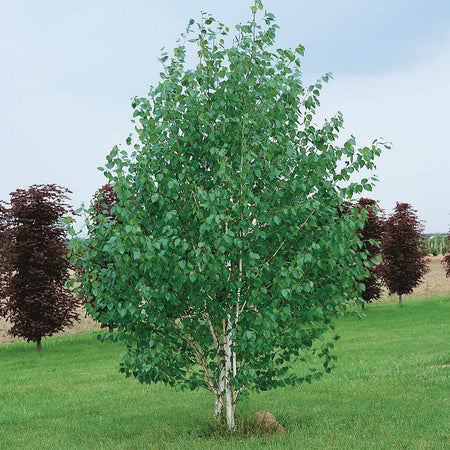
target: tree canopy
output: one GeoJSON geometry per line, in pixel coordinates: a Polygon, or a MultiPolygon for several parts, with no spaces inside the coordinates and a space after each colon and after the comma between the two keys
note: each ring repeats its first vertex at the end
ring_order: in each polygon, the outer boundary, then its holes
{"type": "Polygon", "coordinates": [[[66,202],[68,190],[55,185],[34,185],[27,189],[19,189],[11,193],[10,205],[0,208],[0,253],[2,257],[0,285],[0,294],[1,312],[13,324],[9,332],[12,336],[20,337],[37,343],[37,349],[41,352],[41,339],[63,329],[79,318],[76,309],[80,304],[79,299],[64,286],[69,277],[69,262],[67,256],[67,233],[60,221],[70,211],[66,202]]]}
{"type": "MultiPolygon", "coordinates": [[[[383,217],[380,216],[380,212],[376,200],[365,198],[358,199],[358,207],[365,212],[366,216],[364,226],[358,233],[363,244],[363,248],[367,254],[367,261],[365,264],[369,271],[370,275],[363,280],[364,288],[362,294],[362,298],[365,303],[371,303],[375,300],[379,299],[381,295],[381,268],[379,255],[381,254],[381,243],[383,240],[385,228],[383,217]]],[[[363,302],[362,307],[365,307],[363,302]]]]}
{"type": "Polygon", "coordinates": [[[392,215],[386,220],[386,232],[383,244],[383,263],[381,268],[383,277],[390,293],[396,293],[399,297],[399,306],[402,306],[402,295],[407,294],[412,292],[414,288],[420,284],[424,276],[428,271],[428,267],[425,255],[421,251],[425,244],[423,233],[423,226],[418,217],[415,211],[410,204],[397,202],[396,206],[392,215]]]}
{"type": "Polygon", "coordinates": [[[372,169],[383,145],[375,141],[370,147],[358,148],[352,136],[340,146],[337,141],[344,122],[340,113],[319,125],[313,121],[323,83],[329,82],[329,73],[310,86],[304,84],[300,69],[304,48],[282,49],[273,47],[277,28],[273,14],[266,12],[260,21],[256,14],[262,3],[256,0],[249,23],[238,25],[231,42],[229,28],[205,13],[199,23],[192,21],[172,55],[163,53],[161,80],[146,97],[133,99],[136,134],[126,142],[134,147],[129,152],[115,147],[108,157],[105,172],[119,199],[111,218],[88,223],[89,239],[74,246],[74,261],[82,251],[81,294],[87,296],[89,309],[94,317],[106,308],[118,331],[106,337],[123,341],[128,349],[120,361],[121,371],[145,383],[163,382],[179,389],[205,388],[215,396],[215,417],[225,415],[229,429],[234,429],[234,407],[245,390],[262,391],[313,379],[330,370],[332,342],[324,341],[324,334],[332,328],[332,318],[346,310],[361,293],[361,280],[368,274],[356,231],[363,226],[364,219],[355,206],[343,214],[344,202],[373,185],[371,179],[349,182],[350,175],[363,168],[372,169]],[[289,370],[294,360],[303,359],[316,343],[314,354],[322,359],[323,369],[299,374],[289,370]],[[188,47],[196,47],[198,60],[192,69],[185,63],[188,47]]]}
{"type": "MultiPolygon", "coordinates": [[[[114,206],[118,201],[117,195],[112,185],[108,183],[97,190],[94,195],[91,203],[90,218],[97,227],[102,222],[112,220],[116,220],[116,216],[112,211],[114,206]]],[[[97,304],[96,311],[96,319],[100,321],[102,328],[108,327],[109,331],[112,332],[114,327],[114,322],[109,319],[111,315],[106,305],[105,305],[103,309],[99,309],[97,304]]],[[[106,266],[108,260],[104,260],[102,265],[106,266]]],[[[91,237],[93,237],[95,233],[95,228],[92,232],[91,237]]],[[[91,306],[95,307],[92,299],[91,301],[91,306]]]]}
{"type": "MultiPolygon", "coordinates": [[[[444,253],[442,263],[443,264],[446,275],[446,277],[450,277],[450,244],[447,249],[444,253]]],[[[446,236],[446,240],[449,245],[450,243],[450,233],[446,236]]]]}

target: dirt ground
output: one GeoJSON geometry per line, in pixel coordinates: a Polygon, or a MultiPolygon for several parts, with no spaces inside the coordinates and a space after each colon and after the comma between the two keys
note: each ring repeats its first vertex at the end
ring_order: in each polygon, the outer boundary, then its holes
{"type": "MultiPolygon", "coordinates": [[[[417,287],[412,294],[403,296],[404,303],[410,300],[414,300],[433,297],[437,297],[450,296],[450,278],[446,278],[444,269],[441,262],[444,256],[441,255],[428,257],[430,266],[430,271],[426,275],[422,284],[417,287]]],[[[84,308],[80,309],[80,321],[63,332],[56,334],[60,335],[100,329],[99,325],[90,318],[86,316],[84,308]]],[[[6,321],[0,318],[0,344],[4,344],[14,342],[19,340],[8,335],[7,332],[10,327],[6,321]]],[[[398,297],[394,295],[389,296],[387,292],[381,298],[381,302],[394,302],[398,301],[398,297]]]]}

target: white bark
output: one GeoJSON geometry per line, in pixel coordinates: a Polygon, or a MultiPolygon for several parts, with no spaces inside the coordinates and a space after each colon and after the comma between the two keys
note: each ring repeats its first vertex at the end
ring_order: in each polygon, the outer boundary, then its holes
{"type": "Polygon", "coordinates": [[[223,410],[224,404],[223,397],[225,386],[225,368],[223,365],[223,361],[221,361],[219,354],[218,357],[222,364],[221,364],[218,383],[218,391],[216,392],[215,405],[214,418],[217,420],[221,418],[223,410]]]}
{"type": "Polygon", "coordinates": [[[221,395],[218,393],[217,392],[217,396],[215,399],[215,400],[214,418],[218,421],[221,417],[223,409],[223,403],[221,395]]]}
{"type": "Polygon", "coordinates": [[[226,412],[227,426],[228,430],[232,431],[235,430],[235,422],[234,413],[235,411],[232,392],[230,385],[227,384],[226,391],[226,412]]]}
{"type": "MultiPolygon", "coordinates": [[[[241,288],[238,288],[237,297],[236,311],[235,318],[235,326],[237,327],[239,321],[239,317],[241,312],[240,310],[241,294],[241,288]]],[[[237,371],[237,356],[235,351],[233,351],[233,376],[236,377],[237,371]]],[[[239,261],[239,282],[242,282],[242,277],[243,269],[242,258],[240,258],[239,261]]]]}
{"type": "MultiPolygon", "coordinates": [[[[227,424],[227,428],[230,430],[235,430],[235,420],[234,416],[235,408],[235,402],[236,398],[233,386],[231,382],[232,378],[236,375],[236,356],[232,349],[233,344],[232,339],[232,330],[233,328],[231,314],[227,312],[227,317],[223,324],[223,341],[223,357],[218,353],[219,364],[220,368],[219,383],[220,397],[222,401],[222,406],[220,406],[216,400],[216,410],[221,413],[224,405],[227,424]]],[[[228,261],[227,264],[229,271],[228,281],[230,281],[232,277],[232,270],[231,261],[228,261]]],[[[225,233],[228,233],[228,224],[225,220],[225,233]]],[[[238,297],[237,308],[237,313],[239,310],[239,299],[238,297]]],[[[220,345],[218,351],[219,353],[220,345]]]]}
{"type": "Polygon", "coordinates": [[[225,341],[225,381],[225,407],[226,413],[227,427],[230,431],[235,429],[234,411],[235,407],[234,402],[233,387],[230,381],[233,371],[233,357],[231,349],[232,347],[232,342],[231,333],[232,329],[231,322],[231,318],[228,313],[225,341]]]}

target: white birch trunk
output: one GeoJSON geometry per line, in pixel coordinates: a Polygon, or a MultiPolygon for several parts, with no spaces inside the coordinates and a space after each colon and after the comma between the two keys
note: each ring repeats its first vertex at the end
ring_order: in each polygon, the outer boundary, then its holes
{"type": "Polygon", "coordinates": [[[224,402],[223,397],[225,386],[225,366],[224,368],[223,363],[221,360],[221,365],[218,384],[219,386],[218,390],[216,393],[215,404],[214,417],[217,421],[221,418],[223,410],[224,402]]]}
{"type": "Polygon", "coordinates": [[[229,313],[227,319],[227,324],[225,340],[225,380],[225,408],[227,424],[227,428],[230,430],[234,430],[235,428],[234,409],[235,411],[234,398],[233,392],[234,390],[232,384],[230,383],[233,372],[233,357],[231,349],[232,347],[231,330],[232,332],[231,319],[229,313]]]}
{"type": "MultiPolygon", "coordinates": [[[[227,317],[223,325],[223,348],[224,352],[223,371],[223,386],[221,398],[224,400],[225,412],[227,424],[227,428],[232,432],[235,428],[235,417],[234,419],[235,403],[234,388],[230,381],[232,377],[236,375],[236,357],[232,351],[232,327],[233,327],[230,313],[227,313],[227,317]]],[[[231,280],[232,268],[231,261],[228,261],[227,265],[230,272],[228,280],[229,282],[231,280]]],[[[225,220],[225,233],[228,233],[228,224],[225,220]]],[[[222,368],[220,374],[222,376],[222,368]]]]}
{"type": "Polygon", "coordinates": [[[214,420],[219,420],[221,417],[223,409],[223,403],[222,398],[219,393],[215,399],[214,420]]]}
{"type": "MultiPolygon", "coordinates": [[[[238,288],[237,296],[237,300],[235,318],[235,326],[237,327],[239,320],[240,311],[241,295],[241,290],[242,289],[238,288]]],[[[235,350],[233,353],[233,376],[236,377],[237,371],[237,356],[235,350]]],[[[242,259],[241,257],[239,260],[239,282],[242,282],[242,274],[243,270],[242,259]]]]}

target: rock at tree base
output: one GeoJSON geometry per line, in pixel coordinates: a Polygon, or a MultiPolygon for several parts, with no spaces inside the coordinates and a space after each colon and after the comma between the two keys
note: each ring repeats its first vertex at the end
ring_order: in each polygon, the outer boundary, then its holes
{"type": "Polygon", "coordinates": [[[268,411],[261,411],[254,414],[255,423],[260,425],[264,429],[268,431],[272,431],[275,433],[280,433],[285,432],[285,428],[279,423],[277,421],[274,415],[268,411]]]}

